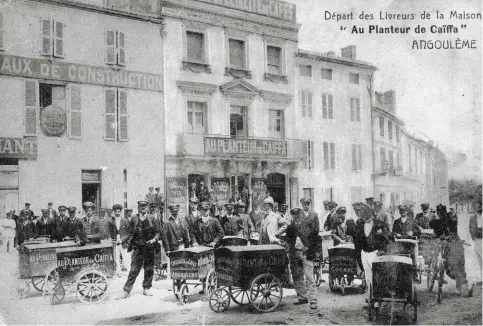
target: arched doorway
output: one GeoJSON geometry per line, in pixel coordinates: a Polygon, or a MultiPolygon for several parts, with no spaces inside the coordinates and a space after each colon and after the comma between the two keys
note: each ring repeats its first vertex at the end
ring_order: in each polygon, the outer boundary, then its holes
{"type": "Polygon", "coordinates": [[[271,173],[267,175],[266,186],[267,184],[267,189],[272,197],[273,197],[274,201],[280,204],[285,204],[286,202],[285,187],[285,175],[280,173],[271,173]]]}

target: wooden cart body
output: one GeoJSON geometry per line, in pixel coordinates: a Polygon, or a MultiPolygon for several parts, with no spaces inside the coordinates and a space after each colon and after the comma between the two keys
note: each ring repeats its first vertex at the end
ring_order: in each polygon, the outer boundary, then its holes
{"type": "Polygon", "coordinates": [[[201,280],[206,278],[210,270],[214,269],[214,265],[215,257],[213,248],[201,246],[199,247],[193,247],[171,252],[168,255],[170,259],[170,275],[173,280],[201,280]]]}
{"type": "Polygon", "coordinates": [[[328,249],[329,259],[329,274],[333,277],[340,278],[345,275],[349,276],[353,276],[357,274],[357,261],[355,253],[354,244],[342,244],[328,249]]]}
{"type": "Polygon", "coordinates": [[[409,303],[413,302],[414,292],[413,282],[414,266],[411,258],[398,255],[384,255],[376,257],[372,265],[373,280],[372,287],[373,288],[372,295],[377,301],[392,300],[396,299],[405,301],[409,303]]]}
{"type": "Polygon", "coordinates": [[[219,286],[235,286],[246,290],[250,285],[251,281],[257,276],[266,273],[272,274],[280,279],[285,277],[286,269],[288,265],[288,258],[284,247],[277,245],[259,245],[255,246],[235,246],[218,248],[215,252],[215,269],[219,286]]]}
{"type": "Polygon", "coordinates": [[[224,236],[220,243],[222,247],[231,246],[247,246],[248,244],[248,239],[238,236],[224,236]]]}

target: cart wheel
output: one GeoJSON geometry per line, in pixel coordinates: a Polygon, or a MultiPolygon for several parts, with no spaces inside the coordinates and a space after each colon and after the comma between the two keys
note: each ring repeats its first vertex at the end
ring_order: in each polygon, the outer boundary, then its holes
{"type": "Polygon", "coordinates": [[[210,294],[209,301],[209,305],[211,309],[215,312],[222,312],[226,310],[229,306],[230,304],[230,294],[229,294],[227,289],[225,288],[217,288],[210,294]]]}
{"type": "Polygon", "coordinates": [[[373,303],[372,294],[373,292],[372,285],[370,285],[369,290],[368,310],[368,317],[371,322],[373,319],[373,303]]]}
{"type": "Polygon", "coordinates": [[[205,283],[205,289],[207,298],[209,298],[211,294],[217,287],[217,279],[215,271],[212,268],[208,273],[205,283]]]}
{"type": "Polygon", "coordinates": [[[188,287],[186,283],[183,283],[180,288],[180,292],[178,297],[180,302],[180,303],[185,304],[188,302],[189,296],[189,291],[188,287]]]}
{"type": "Polygon", "coordinates": [[[318,287],[322,284],[322,270],[321,263],[319,262],[314,265],[314,280],[317,288],[318,287]]]}
{"type": "Polygon", "coordinates": [[[15,285],[10,287],[10,294],[12,298],[17,299],[24,299],[29,292],[30,290],[30,286],[28,282],[26,280],[15,285]]]}
{"type": "Polygon", "coordinates": [[[335,291],[335,277],[334,279],[330,273],[329,276],[329,287],[332,293],[333,292],[335,291]]]}
{"type": "Polygon", "coordinates": [[[106,275],[99,271],[95,270],[90,270],[82,273],[77,279],[76,286],[78,297],[81,302],[88,303],[97,303],[103,301],[107,297],[108,281],[106,275]]]}
{"type": "Polygon", "coordinates": [[[437,301],[440,305],[442,298],[442,291],[444,279],[444,272],[445,274],[444,268],[444,264],[441,262],[438,267],[439,267],[438,272],[438,288],[437,301]]]}
{"type": "Polygon", "coordinates": [[[341,290],[342,296],[345,296],[345,290],[346,282],[345,277],[341,277],[341,282],[340,280],[341,286],[341,290]]]}
{"type": "Polygon", "coordinates": [[[167,269],[163,266],[165,265],[155,265],[154,269],[155,281],[158,281],[166,277],[167,273],[167,269]]]}
{"type": "Polygon", "coordinates": [[[418,282],[420,284],[422,283],[422,279],[424,267],[424,258],[418,258],[419,263],[418,270],[419,277],[418,282]]]}
{"type": "Polygon", "coordinates": [[[232,300],[237,304],[241,306],[244,306],[250,303],[249,296],[249,290],[243,290],[242,288],[229,286],[229,290],[230,294],[232,300]]]}
{"type": "Polygon", "coordinates": [[[31,280],[31,282],[34,288],[35,289],[40,292],[43,292],[43,290],[45,283],[45,277],[32,277],[31,280]]]}
{"type": "Polygon", "coordinates": [[[61,282],[58,282],[54,287],[52,290],[51,304],[54,305],[58,304],[59,303],[64,300],[65,294],[65,290],[61,282]]]}
{"type": "Polygon", "coordinates": [[[252,282],[250,288],[250,294],[249,298],[250,302],[255,309],[260,312],[269,312],[273,311],[280,305],[283,295],[283,291],[280,280],[270,273],[258,275],[252,282]]]}
{"type": "Polygon", "coordinates": [[[418,315],[418,306],[417,293],[414,288],[413,304],[413,313],[412,320],[413,324],[415,324],[417,323],[418,315]]]}
{"type": "Polygon", "coordinates": [[[360,288],[361,292],[361,294],[365,293],[367,290],[367,284],[364,278],[362,281],[362,284],[360,288]]]}
{"type": "Polygon", "coordinates": [[[45,277],[43,283],[43,295],[52,293],[54,288],[59,281],[59,277],[58,270],[57,268],[53,268],[45,277]]]}
{"type": "Polygon", "coordinates": [[[427,283],[428,291],[431,292],[434,286],[436,275],[437,277],[438,270],[435,262],[433,261],[430,266],[427,278],[427,283]]]}

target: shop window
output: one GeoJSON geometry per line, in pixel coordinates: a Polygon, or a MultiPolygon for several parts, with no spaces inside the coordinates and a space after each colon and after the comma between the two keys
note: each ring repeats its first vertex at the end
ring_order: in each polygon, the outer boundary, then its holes
{"type": "Polygon", "coordinates": [[[300,94],[302,117],[312,117],[313,94],[311,92],[305,91],[301,91],[300,94]]]}
{"type": "Polygon", "coordinates": [[[4,13],[0,12],[0,51],[4,50],[4,29],[3,14],[4,13]]]}
{"type": "Polygon", "coordinates": [[[41,19],[41,35],[42,39],[41,46],[41,55],[58,57],[59,58],[64,58],[64,37],[65,25],[58,21],[51,19],[41,19]]]}
{"type": "Polygon", "coordinates": [[[359,84],[359,74],[351,73],[349,75],[349,82],[353,84],[359,84]]]}
{"type": "Polygon", "coordinates": [[[188,101],[187,104],[188,131],[189,133],[198,134],[204,134],[206,131],[206,102],[188,101]]]}
{"type": "Polygon", "coordinates": [[[311,170],[314,169],[314,142],[310,140],[306,140],[308,141],[303,141],[304,146],[303,149],[303,168],[311,170]]]}
{"type": "Polygon", "coordinates": [[[269,137],[274,138],[284,138],[284,110],[270,109],[268,110],[269,120],[269,137]]]}
{"type": "Polygon", "coordinates": [[[233,104],[230,108],[230,133],[231,137],[248,137],[248,112],[247,107],[243,106],[233,106],[233,104]]]}
{"type": "Polygon", "coordinates": [[[322,94],[322,115],[323,119],[334,119],[333,112],[333,98],[331,94],[322,94]]]}
{"type": "Polygon", "coordinates": [[[360,100],[357,98],[350,98],[350,121],[355,121],[360,122],[360,100]]]}
{"type": "Polygon", "coordinates": [[[324,170],[335,170],[335,143],[331,142],[323,142],[323,154],[324,166],[324,170]]]}
{"type": "Polygon", "coordinates": [[[105,33],[106,55],[105,60],[106,64],[113,65],[126,66],[126,56],[125,47],[126,37],[124,32],[117,30],[106,30],[105,33]]]}
{"type": "Polygon", "coordinates": [[[312,67],[309,65],[299,65],[299,72],[301,76],[305,76],[310,77],[312,76],[312,67]]]}
{"type": "Polygon", "coordinates": [[[191,31],[186,31],[187,49],[186,48],[187,54],[187,61],[205,63],[205,42],[204,35],[205,34],[191,31]]]}
{"type": "Polygon", "coordinates": [[[333,73],[332,69],[326,69],[322,68],[321,71],[321,78],[325,80],[332,80],[332,73],[333,73]]]}
{"type": "Polygon", "coordinates": [[[281,47],[271,46],[267,46],[267,63],[268,73],[281,75],[282,73],[281,47]]]}
{"type": "Polygon", "coordinates": [[[245,55],[246,57],[245,48],[245,43],[243,40],[233,39],[229,39],[229,61],[230,67],[242,69],[246,69],[245,55]]]}
{"type": "Polygon", "coordinates": [[[107,140],[128,141],[128,114],[127,91],[115,89],[105,89],[105,103],[104,126],[104,139],[107,140]]]}
{"type": "Polygon", "coordinates": [[[353,171],[362,170],[362,145],[360,144],[352,144],[352,169],[353,171]]]}

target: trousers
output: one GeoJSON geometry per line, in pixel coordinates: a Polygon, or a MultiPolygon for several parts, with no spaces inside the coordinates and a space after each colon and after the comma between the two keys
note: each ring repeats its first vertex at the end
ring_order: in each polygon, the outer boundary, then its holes
{"type": "Polygon", "coordinates": [[[474,244],[473,244],[476,256],[478,263],[479,268],[478,273],[478,277],[477,281],[481,281],[482,279],[482,275],[481,277],[482,271],[482,239],[474,239],[474,244]]]}
{"type": "Polygon", "coordinates": [[[317,302],[317,290],[314,279],[313,270],[313,261],[307,260],[306,254],[303,251],[291,249],[289,252],[290,263],[290,267],[292,274],[294,285],[297,295],[301,299],[309,299],[310,302],[317,302]]]}
{"type": "Polygon", "coordinates": [[[145,245],[143,246],[136,246],[133,248],[132,255],[131,266],[127,281],[124,286],[124,291],[129,292],[131,291],[136,279],[140,272],[141,268],[145,269],[144,270],[143,289],[148,289],[152,287],[152,284],[154,272],[154,252],[155,254],[154,246],[145,245]]]}
{"type": "Polygon", "coordinates": [[[363,249],[361,252],[361,259],[364,271],[365,278],[368,288],[371,283],[372,285],[372,264],[375,259],[377,256],[377,250],[372,252],[365,252],[363,249]]]}
{"type": "Polygon", "coordinates": [[[129,253],[127,247],[125,248],[121,246],[121,250],[122,260],[123,261],[122,265],[126,268],[130,268],[131,264],[131,253],[129,253]]]}

